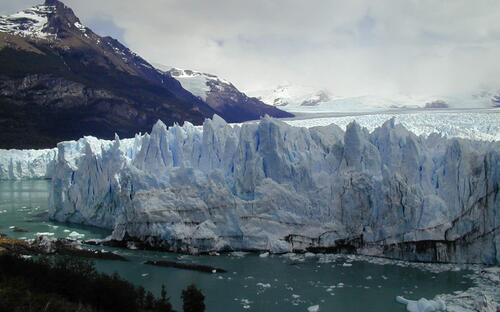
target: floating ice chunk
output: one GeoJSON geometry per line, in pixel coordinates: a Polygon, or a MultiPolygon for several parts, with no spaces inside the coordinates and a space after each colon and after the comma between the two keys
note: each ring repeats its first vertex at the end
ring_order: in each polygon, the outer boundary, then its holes
{"type": "Polygon", "coordinates": [[[69,238],[74,239],[81,239],[85,237],[85,234],[82,234],[75,231],[74,231],[69,234],[68,235],[69,238]]]}
{"type": "Polygon", "coordinates": [[[259,257],[264,258],[268,257],[269,256],[269,252],[263,252],[265,253],[261,253],[259,256],[259,257]]]}
{"type": "Polygon", "coordinates": [[[320,311],[319,305],[314,305],[309,307],[308,306],[307,311],[310,312],[316,312],[320,311]]]}
{"type": "Polygon", "coordinates": [[[343,263],[343,265],[341,266],[346,267],[352,267],[352,264],[350,263],[343,263]]]}
{"type": "Polygon", "coordinates": [[[441,300],[429,300],[422,298],[417,301],[407,299],[401,296],[397,296],[396,299],[397,302],[406,305],[407,311],[412,312],[424,312],[445,311],[446,309],[446,304],[441,300]]]}
{"type": "Polygon", "coordinates": [[[230,255],[234,257],[243,257],[247,255],[249,253],[240,251],[234,251],[236,252],[231,252],[230,255]]]}
{"type": "Polygon", "coordinates": [[[135,244],[134,242],[127,242],[127,248],[131,250],[137,250],[138,248],[135,244]]]}
{"type": "Polygon", "coordinates": [[[256,284],[258,287],[266,288],[270,288],[271,286],[271,284],[267,283],[262,283],[260,282],[256,284]]]}
{"type": "Polygon", "coordinates": [[[37,236],[54,236],[55,234],[51,232],[38,232],[34,235],[37,236]]]}

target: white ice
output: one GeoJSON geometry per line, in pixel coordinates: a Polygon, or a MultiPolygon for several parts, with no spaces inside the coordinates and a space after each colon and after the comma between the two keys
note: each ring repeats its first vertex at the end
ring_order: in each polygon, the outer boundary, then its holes
{"type": "Polygon", "coordinates": [[[384,251],[382,245],[401,242],[411,244],[421,241],[436,241],[438,251],[423,255],[433,261],[479,262],[492,263],[498,262],[498,235],[492,230],[500,224],[498,217],[482,218],[483,214],[499,217],[500,196],[496,195],[500,179],[500,143],[449,139],[436,135],[420,138],[392,119],[371,132],[357,123],[348,124],[345,131],[335,125],[307,128],[293,127],[275,119],[265,118],[259,122],[230,126],[217,116],[205,122],[202,128],[190,125],[167,127],[161,122],[157,123],[150,134],[130,140],[100,141],[88,137],[77,142],[58,144],[58,157],[52,182],[50,215],[53,219],[93,225],[113,229],[113,238],[120,239],[130,236],[149,241],[153,239],[168,242],[172,249],[186,252],[215,251],[227,248],[283,252],[315,246],[332,247],[339,240],[363,236],[363,245],[358,252],[377,255],[384,251]],[[441,241],[453,239],[466,236],[472,240],[458,246],[450,253],[441,241]],[[468,234],[479,229],[479,240],[468,234]]]}

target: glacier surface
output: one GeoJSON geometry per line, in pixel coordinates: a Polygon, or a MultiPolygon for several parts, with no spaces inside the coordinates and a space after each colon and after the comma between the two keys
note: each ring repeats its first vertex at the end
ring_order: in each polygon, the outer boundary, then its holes
{"type": "Polygon", "coordinates": [[[402,110],[419,108],[446,107],[457,109],[472,108],[489,108],[498,106],[498,90],[492,89],[479,89],[473,92],[461,92],[450,94],[411,94],[398,93],[387,95],[380,94],[348,95],[337,94],[326,89],[320,89],[310,86],[286,83],[271,89],[248,90],[247,94],[258,98],[267,104],[277,106],[284,110],[294,113],[327,113],[342,112],[346,113],[361,112],[382,112],[388,110],[402,110]]]}
{"type": "Polygon", "coordinates": [[[220,250],[259,250],[275,252],[288,252],[294,250],[327,251],[345,251],[410,260],[442,262],[500,263],[500,239],[497,232],[500,222],[500,142],[473,141],[456,138],[450,139],[436,134],[417,136],[392,119],[371,131],[352,121],[344,130],[335,125],[308,128],[296,127],[267,117],[256,123],[229,125],[216,115],[213,120],[207,120],[201,129],[188,123],[167,128],[161,121],[155,125],[151,133],[128,140],[117,139],[104,143],[87,137],[77,142],[64,142],[59,144],[52,180],[50,218],[60,221],[93,225],[113,230],[112,238],[118,240],[143,240],[154,246],[192,253],[220,250]]]}
{"type": "Polygon", "coordinates": [[[500,141],[500,109],[487,109],[473,111],[447,110],[435,111],[430,110],[418,111],[383,113],[342,116],[324,116],[324,114],[310,118],[307,114],[297,118],[285,120],[286,123],[295,126],[305,127],[326,126],[332,124],[336,124],[344,130],[348,124],[354,121],[371,131],[380,126],[386,121],[391,118],[395,118],[396,123],[400,123],[406,128],[417,135],[428,135],[432,133],[438,133],[444,136],[477,140],[494,141],[500,141]]]}

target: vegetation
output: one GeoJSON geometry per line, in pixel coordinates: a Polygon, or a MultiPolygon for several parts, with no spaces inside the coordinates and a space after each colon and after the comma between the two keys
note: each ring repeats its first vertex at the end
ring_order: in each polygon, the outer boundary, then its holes
{"type": "Polygon", "coordinates": [[[183,304],[183,308],[184,312],[201,312],[205,311],[204,296],[198,288],[193,284],[184,289],[182,293],[183,304]]]}
{"type": "MultiPolygon", "coordinates": [[[[71,257],[41,258],[36,261],[25,259],[10,255],[0,255],[0,312],[7,311],[21,312],[28,311],[53,311],[57,312],[76,311],[159,311],[166,312],[173,311],[164,286],[162,286],[160,298],[155,298],[152,293],[141,287],[137,287],[122,279],[116,274],[110,276],[96,271],[92,262],[71,257]]],[[[188,289],[183,291],[184,311],[204,311],[203,294],[192,284],[188,289]]]]}

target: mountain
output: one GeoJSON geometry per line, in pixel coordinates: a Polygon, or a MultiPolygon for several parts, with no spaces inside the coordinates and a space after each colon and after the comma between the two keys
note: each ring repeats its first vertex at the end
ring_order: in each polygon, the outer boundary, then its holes
{"type": "Polygon", "coordinates": [[[48,0],[43,4],[0,19],[0,130],[2,134],[0,148],[31,148],[52,147],[62,140],[75,139],[85,135],[92,135],[104,138],[113,138],[115,132],[121,136],[128,137],[138,132],[145,132],[159,119],[171,124],[188,120],[198,124],[215,113],[210,107],[187,91],[174,79],[157,71],[153,66],[111,37],[101,37],[83,25],[70,8],[56,0],[48,0]]]}
{"type": "MultiPolygon", "coordinates": [[[[158,119],[169,125],[186,121],[198,124],[217,113],[229,121],[243,121],[258,118],[265,111],[260,103],[241,97],[217,112],[201,99],[183,88],[181,84],[169,74],[157,69],[118,41],[110,37],[101,37],[83,24],[69,7],[56,0],[46,0],[45,3],[9,16],[0,17],[0,130],[2,134],[0,148],[37,148],[54,147],[59,141],[75,139],[88,135],[111,139],[116,132],[120,137],[132,137],[136,132],[147,132],[158,119]]],[[[273,107],[269,112],[276,112],[273,107]]]]}
{"type": "Polygon", "coordinates": [[[291,112],[327,113],[334,112],[369,112],[404,109],[445,109],[449,108],[453,109],[472,108],[489,108],[496,105],[500,99],[500,95],[495,98],[490,91],[481,90],[473,93],[469,93],[446,95],[428,95],[420,96],[400,94],[389,96],[373,95],[345,96],[333,95],[329,92],[324,90],[300,85],[284,84],[272,89],[252,91],[248,93],[256,97],[267,104],[277,106],[284,110],[291,112]]]}
{"type": "Polygon", "coordinates": [[[325,103],[331,100],[332,96],[327,90],[318,90],[311,87],[287,84],[283,84],[276,87],[277,88],[257,91],[252,94],[267,104],[281,107],[286,110],[293,110],[294,107],[306,106],[308,107],[321,105],[321,103],[325,103]]]}
{"type": "Polygon", "coordinates": [[[293,114],[281,110],[271,105],[268,105],[256,98],[249,97],[240,91],[231,83],[214,75],[190,70],[185,70],[176,68],[172,68],[165,72],[180,82],[182,87],[198,97],[206,103],[228,122],[241,122],[250,119],[258,119],[263,116],[267,115],[280,118],[287,117],[293,117],[293,114]]]}

